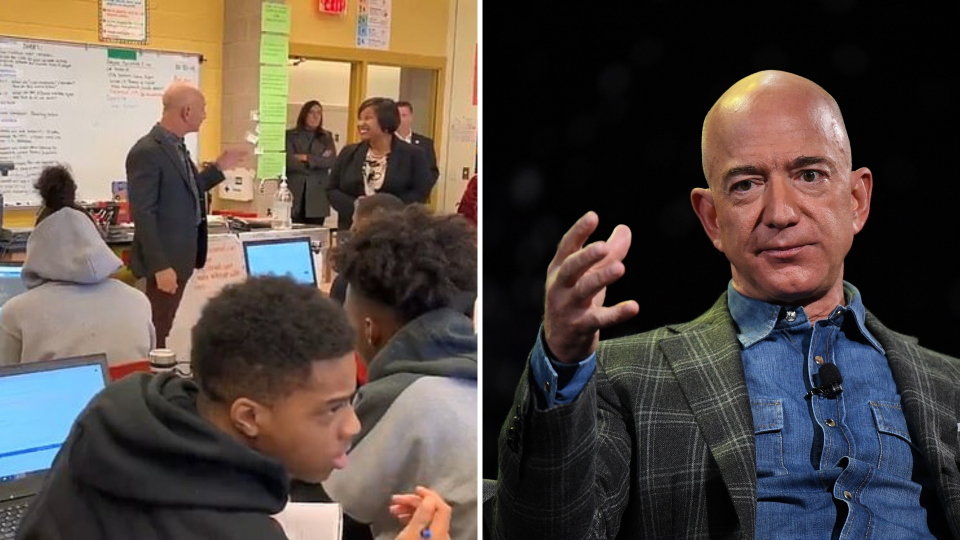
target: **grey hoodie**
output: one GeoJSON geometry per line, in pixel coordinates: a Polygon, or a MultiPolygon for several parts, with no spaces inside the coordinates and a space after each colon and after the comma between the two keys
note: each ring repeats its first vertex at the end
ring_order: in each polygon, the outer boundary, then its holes
{"type": "Polygon", "coordinates": [[[122,262],[104,242],[92,221],[83,212],[70,208],[64,208],[49,215],[31,233],[27,243],[27,252],[22,274],[27,291],[9,300],[0,311],[0,365],[5,365],[105,352],[111,365],[146,358],[155,341],[149,301],[142,292],[109,277],[122,266],[122,262]]]}
{"type": "Polygon", "coordinates": [[[391,494],[412,492],[418,484],[434,489],[452,506],[451,537],[456,540],[474,540],[478,539],[477,520],[477,442],[478,389],[477,378],[477,337],[470,319],[455,309],[441,309],[423,314],[399,330],[370,362],[368,383],[358,390],[356,409],[362,428],[349,453],[349,464],[345,469],[334,471],[322,487],[355,520],[369,524],[377,540],[393,539],[400,531],[400,524],[388,511],[391,494]]]}

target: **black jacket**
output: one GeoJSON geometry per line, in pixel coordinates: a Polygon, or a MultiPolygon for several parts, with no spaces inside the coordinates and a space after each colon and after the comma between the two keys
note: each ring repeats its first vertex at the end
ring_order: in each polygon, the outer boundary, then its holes
{"type": "Polygon", "coordinates": [[[439,171],[434,143],[433,139],[415,132],[411,133],[411,144],[424,150],[427,156],[434,182],[439,178],[439,171]]]}
{"type": "Polygon", "coordinates": [[[284,508],[288,494],[288,478],[280,463],[253,451],[201,418],[196,411],[197,386],[191,381],[171,375],[136,374],[106,387],[81,415],[57,457],[40,495],[35,498],[19,529],[17,540],[155,540],[166,539],[189,540],[279,540],[287,538],[271,516],[284,508]]]}
{"type": "MultiPolygon", "coordinates": [[[[386,177],[379,192],[395,195],[406,203],[425,203],[436,180],[432,175],[426,153],[420,148],[393,137],[390,154],[387,159],[386,177]]],[[[338,213],[338,230],[348,230],[352,224],[355,200],[364,193],[363,167],[369,147],[368,143],[363,142],[343,148],[331,172],[328,193],[331,203],[338,213]]]]}

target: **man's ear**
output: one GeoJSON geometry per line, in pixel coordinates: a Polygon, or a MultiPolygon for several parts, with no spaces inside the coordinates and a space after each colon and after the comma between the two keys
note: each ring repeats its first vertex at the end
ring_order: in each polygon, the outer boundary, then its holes
{"type": "Polygon", "coordinates": [[[384,338],[386,333],[381,323],[370,317],[364,317],[364,336],[368,345],[378,349],[383,345],[386,340],[384,338]]]}
{"type": "Polygon", "coordinates": [[[698,217],[705,231],[715,247],[720,251],[723,252],[722,242],[720,236],[720,230],[717,213],[712,191],[707,188],[694,188],[691,194],[691,200],[694,210],[698,217]]]}
{"type": "Polygon", "coordinates": [[[851,189],[853,221],[853,226],[854,234],[859,233],[865,225],[869,213],[872,194],[873,180],[871,171],[867,168],[861,168],[851,173],[851,189]]]}
{"type": "Polygon", "coordinates": [[[230,419],[232,424],[237,431],[244,436],[251,439],[255,439],[260,435],[264,421],[266,421],[269,414],[269,410],[259,403],[246,397],[242,397],[235,400],[230,407],[230,419]]]}

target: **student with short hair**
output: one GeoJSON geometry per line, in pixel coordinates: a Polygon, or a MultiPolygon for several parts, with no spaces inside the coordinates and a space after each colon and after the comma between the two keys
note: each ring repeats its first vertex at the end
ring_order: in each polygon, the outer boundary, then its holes
{"type": "MultiPolygon", "coordinates": [[[[317,482],[347,464],[346,450],[361,427],[351,404],[355,390],[354,333],[342,310],[311,287],[298,284],[288,278],[265,276],[229,286],[207,304],[192,334],[192,381],[171,373],[132,375],[110,385],[94,399],[75,424],[57,458],[42,490],[22,520],[18,540],[124,540],[136,538],[246,540],[279,540],[287,538],[273,516],[287,504],[291,476],[317,482]]],[[[444,519],[449,519],[449,510],[433,491],[420,490],[417,498],[406,497],[406,510],[394,508],[393,513],[410,520],[399,538],[415,540],[426,527],[446,538],[444,519]]]]}
{"type": "Polygon", "coordinates": [[[417,485],[428,485],[438,490],[453,508],[452,537],[459,539],[477,539],[477,339],[472,321],[463,312],[465,298],[475,298],[477,283],[477,247],[473,229],[460,215],[433,215],[422,205],[409,205],[401,211],[376,215],[336,253],[336,266],[348,284],[345,309],[358,334],[356,348],[369,367],[368,383],[359,389],[356,405],[362,428],[349,454],[352,467],[334,472],[322,488],[356,520],[369,524],[377,539],[390,538],[400,529],[384,507],[391,493],[410,490],[417,485]]]}

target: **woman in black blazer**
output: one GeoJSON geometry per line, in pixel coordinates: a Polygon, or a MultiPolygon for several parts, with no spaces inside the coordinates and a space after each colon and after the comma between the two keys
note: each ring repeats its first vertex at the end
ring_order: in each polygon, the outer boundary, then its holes
{"type": "Polygon", "coordinates": [[[347,231],[351,227],[356,201],[360,198],[377,193],[388,193],[396,196],[406,203],[425,203],[435,182],[426,154],[423,150],[401,140],[393,134],[399,126],[399,111],[395,101],[384,98],[369,98],[360,105],[358,116],[358,130],[361,142],[344,148],[338,157],[330,175],[328,194],[331,203],[338,213],[338,231],[347,231]]]}
{"type": "Polygon", "coordinates": [[[323,107],[318,101],[312,100],[304,104],[299,114],[296,127],[286,132],[287,184],[293,195],[292,220],[298,223],[321,224],[330,213],[327,192],[329,175],[337,156],[336,147],[331,133],[323,129],[323,107]]]}

